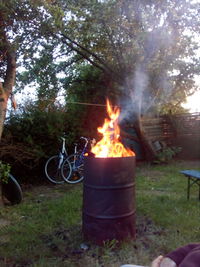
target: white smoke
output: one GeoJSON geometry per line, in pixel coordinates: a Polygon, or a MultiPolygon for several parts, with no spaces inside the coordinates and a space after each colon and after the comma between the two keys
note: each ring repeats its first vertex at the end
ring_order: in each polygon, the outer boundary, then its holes
{"type": "Polygon", "coordinates": [[[165,26],[161,26],[152,31],[148,32],[145,41],[144,46],[143,57],[142,61],[136,63],[134,73],[131,77],[128,78],[127,84],[129,84],[129,89],[126,88],[128,96],[130,97],[125,106],[124,102],[121,117],[121,119],[126,118],[132,114],[136,113],[140,115],[148,113],[154,106],[158,104],[158,98],[161,102],[160,96],[161,92],[165,101],[171,94],[172,87],[169,81],[167,74],[167,70],[165,69],[159,73],[155,78],[157,87],[157,90],[153,89],[151,83],[149,70],[155,68],[160,68],[156,65],[157,58],[162,52],[167,54],[162,56],[162,60],[167,59],[169,47],[173,46],[174,42],[174,37],[172,32],[167,32],[165,26]]]}

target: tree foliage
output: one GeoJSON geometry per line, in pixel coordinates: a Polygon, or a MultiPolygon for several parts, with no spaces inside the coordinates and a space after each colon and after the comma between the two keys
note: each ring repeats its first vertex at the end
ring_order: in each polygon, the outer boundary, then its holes
{"type": "MultiPolygon", "coordinates": [[[[34,84],[38,94],[38,107],[48,108],[53,105],[60,90],[63,89],[68,103],[67,108],[68,115],[71,121],[73,132],[80,133],[82,128],[91,131],[92,127],[88,121],[95,120],[95,108],[87,106],[74,106],[68,102],[94,102],[102,103],[107,95],[116,103],[120,104],[124,113],[136,114],[136,123],[140,138],[142,138],[141,126],[139,120],[140,115],[150,111],[168,112],[179,108],[182,101],[196,89],[194,81],[195,75],[199,73],[199,59],[197,55],[199,44],[195,36],[199,36],[199,8],[197,2],[185,0],[168,0],[164,1],[156,0],[75,0],[9,0],[0,4],[1,18],[1,33],[0,53],[2,59],[0,69],[5,84],[6,73],[11,73],[8,68],[10,47],[16,52],[18,65],[25,67],[25,71],[17,75],[17,84],[18,90],[29,84],[34,84]]],[[[12,85],[15,78],[13,74],[12,85]]]]}
{"type": "Polygon", "coordinates": [[[106,106],[105,108],[106,97],[113,100],[113,102],[116,101],[116,91],[109,77],[97,69],[93,68],[93,66],[89,65],[81,66],[76,68],[76,73],[73,77],[68,87],[66,102],[67,100],[67,112],[71,118],[71,122],[74,126],[75,129],[79,129],[79,133],[84,132],[88,136],[92,138],[96,137],[97,131],[97,127],[102,124],[104,119],[106,115],[106,106]],[[113,90],[115,93],[114,95],[113,90]]]}
{"type": "Polygon", "coordinates": [[[67,1],[59,0],[55,1],[41,1],[46,12],[46,20],[41,21],[40,29],[45,41],[40,43],[42,51],[31,67],[33,80],[37,81],[40,88],[57,88],[56,82],[62,87],[62,79],[56,78],[56,73],[62,72],[63,76],[69,77],[69,66],[75,70],[77,62],[84,65],[86,61],[103,72],[116,84],[112,91],[121,89],[121,96],[132,97],[133,107],[142,112],[146,112],[153,106],[159,110],[171,103],[171,107],[179,105],[190,94],[195,90],[194,77],[198,73],[199,65],[199,59],[196,53],[199,45],[193,36],[199,32],[198,4],[185,0],[175,1],[169,0],[165,1],[109,0],[103,1],[89,0],[67,1]],[[41,66],[41,62],[45,63],[48,58],[49,65],[45,67],[41,66]],[[34,70],[38,67],[38,72],[34,70]],[[44,81],[45,74],[47,78],[44,81]]]}
{"type": "Polygon", "coordinates": [[[48,109],[42,109],[38,103],[28,102],[23,106],[18,113],[13,113],[6,121],[0,145],[0,158],[12,166],[12,171],[18,178],[23,177],[24,182],[30,181],[33,177],[36,181],[41,181],[41,177],[43,177],[43,170],[45,161],[52,155],[58,153],[61,143],[61,138],[65,132],[67,137],[66,144],[68,152],[72,152],[73,146],[73,142],[76,138],[75,134],[70,123],[66,109],[60,106],[52,106],[48,109]],[[40,175],[37,176],[39,170],[40,175]],[[32,174],[34,169],[34,175],[32,174]]]}
{"type": "MultiPolygon", "coordinates": [[[[57,55],[60,55],[60,61],[52,61],[63,70],[65,78],[59,80],[65,89],[74,88],[76,88],[76,97],[84,99],[84,95],[77,87],[72,85],[74,74],[81,64],[86,68],[86,63],[100,70],[111,81],[113,94],[122,107],[124,114],[128,114],[131,119],[135,118],[135,126],[137,134],[147,154],[151,154],[151,148],[143,133],[139,116],[153,110],[157,112],[166,112],[179,109],[181,102],[185,100],[186,96],[195,90],[194,75],[198,73],[199,61],[196,52],[200,44],[195,41],[194,34],[199,33],[198,3],[185,0],[174,1],[170,0],[165,1],[111,0],[102,1],[90,0],[66,1],[58,0],[53,2],[46,2],[43,6],[49,18],[41,23],[42,34],[55,49],[57,55]],[[69,63],[67,69],[65,62],[69,63]],[[67,78],[67,88],[65,82],[67,78]]],[[[85,120],[81,115],[81,120],[85,120]]]]}
{"type": "Polygon", "coordinates": [[[1,137],[4,120],[6,116],[6,112],[8,100],[12,94],[15,83],[15,78],[16,74],[17,62],[19,66],[21,58],[25,58],[29,52],[29,57],[31,57],[31,54],[35,53],[37,49],[39,44],[38,40],[42,39],[41,38],[41,21],[46,19],[47,14],[38,1],[24,0],[25,1],[17,0],[9,0],[7,1],[1,1],[0,4],[0,73],[1,77],[0,92],[1,97],[0,104],[0,139],[1,137]]]}

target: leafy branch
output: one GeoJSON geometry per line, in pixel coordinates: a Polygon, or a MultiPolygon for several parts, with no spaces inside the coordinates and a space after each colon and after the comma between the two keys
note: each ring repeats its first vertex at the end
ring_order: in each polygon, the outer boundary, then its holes
{"type": "Polygon", "coordinates": [[[11,168],[12,167],[8,164],[4,163],[1,161],[0,162],[0,181],[3,183],[8,183],[8,179],[11,168]]]}

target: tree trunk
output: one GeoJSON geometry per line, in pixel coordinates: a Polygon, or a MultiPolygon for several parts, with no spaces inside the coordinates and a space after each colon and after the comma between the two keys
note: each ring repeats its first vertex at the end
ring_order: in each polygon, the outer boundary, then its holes
{"type": "Polygon", "coordinates": [[[6,114],[7,106],[7,100],[8,100],[4,91],[2,83],[0,83],[0,141],[1,139],[2,134],[3,130],[3,127],[6,114]]]}
{"type": "Polygon", "coordinates": [[[148,139],[145,135],[141,121],[141,116],[139,115],[137,115],[136,120],[134,122],[134,128],[135,130],[141,145],[143,151],[145,156],[145,160],[150,161],[150,162],[154,160],[156,155],[155,154],[154,150],[153,150],[151,145],[148,139]]]}
{"type": "Polygon", "coordinates": [[[16,56],[15,51],[8,51],[6,60],[7,66],[5,78],[3,85],[0,81],[0,141],[1,139],[2,134],[3,130],[3,127],[6,115],[8,99],[12,92],[15,81],[16,73],[16,56]]]}
{"type": "Polygon", "coordinates": [[[133,124],[133,128],[134,128],[142,150],[143,151],[145,160],[149,161],[150,162],[154,160],[156,156],[155,151],[154,151],[150,142],[144,132],[141,120],[142,113],[143,99],[143,88],[141,87],[139,91],[139,89],[135,90],[133,86],[133,81],[129,79],[124,79],[124,83],[126,84],[127,91],[128,93],[126,97],[129,99],[127,103],[132,107],[132,110],[129,106],[129,115],[131,118],[131,124],[133,124]]]}

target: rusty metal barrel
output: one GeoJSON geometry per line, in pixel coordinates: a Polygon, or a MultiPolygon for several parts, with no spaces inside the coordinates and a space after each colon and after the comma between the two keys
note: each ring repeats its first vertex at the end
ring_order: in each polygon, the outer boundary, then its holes
{"type": "Polygon", "coordinates": [[[93,242],[99,245],[103,245],[107,241],[115,240],[120,241],[131,239],[135,239],[135,178],[135,157],[107,158],[98,158],[86,157],[84,162],[83,203],[82,227],[84,238],[93,242]]]}

